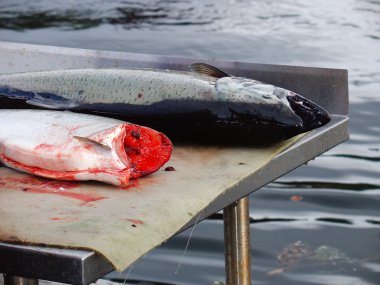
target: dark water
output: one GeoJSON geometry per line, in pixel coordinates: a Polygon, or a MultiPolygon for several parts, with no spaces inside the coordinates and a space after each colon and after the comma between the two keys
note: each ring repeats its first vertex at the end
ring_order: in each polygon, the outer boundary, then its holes
{"type": "MultiPolygon", "coordinates": [[[[87,0],[81,1],[24,1],[0,0],[0,40],[96,49],[223,59],[268,63],[343,68],[349,70],[350,93],[351,140],[251,195],[253,278],[255,284],[350,284],[357,285],[380,284],[380,25],[380,0],[339,0],[332,1],[292,0],[274,1],[222,0],[188,1],[184,0],[114,1],[87,0]],[[301,240],[307,256],[299,263],[293,249],[297,247],[301,240]],[[274,274],[273,269],[288,267],[283,273],[274,274]],[[288,257],[278,263],[277,255],[288,257]]],[[[193,233],[187,253],[182,257],[191,230],[181,234],[145,256],[131,268],[127,283],[138,284],[210,284],[214,281],[224,279],[223,232],[221,215],[217,215],[198,224],[193,233]]],[[[127,272],[110,274],[110,278],[124,281],[127,272]]]]}

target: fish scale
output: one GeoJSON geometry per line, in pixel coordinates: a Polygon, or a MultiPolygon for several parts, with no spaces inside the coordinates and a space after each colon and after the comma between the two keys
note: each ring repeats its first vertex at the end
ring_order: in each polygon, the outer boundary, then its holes
{"type": "Polygon", "coordinates": [[[204,94],[210,93],[215,97],[214,85],[211,78],[205,76],[202,78],[190,77],[185,74],[161,71],[145,70],[111,69],[75,69],[71,70],[65,70],[45,71],[29,73],[24,73],[0,76],[0,84],[24,91],[31,91],[37,93],[51,93],[71,100],[80,102],[84,104],[96,103],[122,103],[131,104],[138,100],[138,104],[145,105],[161,101],[163,99],[176,99],[176,98],[200,100],[205,99],[204,94]],[[144,95],[139,98],[139,93],[144,95]]]}

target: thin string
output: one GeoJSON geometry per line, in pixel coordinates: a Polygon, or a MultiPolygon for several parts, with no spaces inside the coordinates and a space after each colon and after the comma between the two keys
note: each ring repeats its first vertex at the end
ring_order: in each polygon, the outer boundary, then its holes
{"type": "Polygon", "coordinates": [[[126,285],[127,280],[131,272],[134,265],[132,264],[129,269],[124,280],[123,285],[126,285]]]}
{"type": "Polygon", "coordinates": [[[192,228],[188,238],[186,246],[182,255],[179,263],[177,268],[175,272],[175,274],[178,274],[179,271],[184,258],[187,252],[190,242],[190,240],[197,224],[201,216],[202,212],[197,216],[197,218],[192,228]]]}

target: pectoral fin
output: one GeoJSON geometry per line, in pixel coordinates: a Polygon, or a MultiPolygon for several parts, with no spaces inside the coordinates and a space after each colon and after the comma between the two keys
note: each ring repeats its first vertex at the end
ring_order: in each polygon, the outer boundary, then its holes
{"type": "Polygon", "coordinates": [[[72,136],[76,139],[80,141],[92,144],[103,149],[103,150],[110,151],[111,151],[111,148],[108,146],[99,142],[86,137],[76,136],[72,136]]]}
{"type": "Polygon", "coordinates": [[[67,99],[63,99],[51,98],[37,94],[35,94],[35,95],[32,99],[26,100],[26,103],[35,106],[48,109],[55,109],[55,110],[60,109],[69,110],[67,109],[72,109],[79,106],[79,104],[73,101],[67,99]]]}

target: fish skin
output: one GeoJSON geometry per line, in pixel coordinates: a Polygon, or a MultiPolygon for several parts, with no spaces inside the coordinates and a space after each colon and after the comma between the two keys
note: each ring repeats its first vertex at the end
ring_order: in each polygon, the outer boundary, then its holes
{"type": "MultiPolygon", "coordinates": [[[[288,90],[248,78],[229,76],[221,71],[219,78],[207,75],[207,65],[198,64],[197,72],[174,71],[169,70],[133,69],[71,69],[21,73],[0,75],[0,97],[21,98],[31,105],[44,108],[110,113],[125,115],[128,120],[143,119],[141,123],[154,127],[149,121],[157,121],[162,120],[166,125],[171,119],[184,122],[188,118],[193,119],[192,126],[200,126],[212,132],[216,127],[221,129],[221,133],[227,133],[231,130],[227,126],[234,126],[240,133],[250,131],[254,140],[260,137],[254,133],[265,131],[269,134],[274,132],[273,139],[280,140],[322,126],[330,120],[330,115],[321,107],[300,95],[288,90]],[[197,114],[206,115],[202,120],[197,114]],[[244,123],[240,118],[244,116],[244,123]]],[[[242,135],[243,140],[250,136],[242,135]]],[[[163,131],[168,132],[165,125],[163,131]]]]}
{"type": "MultiPolygon", "coordinates": [[[[0,162],[11,168],[44,177],[62,180],[93,180],[100,181],[118,186],[126,186],[130,178],[136,178],[157,171],[170,157],[172,146],[170,140],[162,134],[146,127],[139,126],[114,119],[75,113],[66,111],[26,110],[12,110],[0,109],[0,121],[2,122],[0,132],[0,162]],[[151,146],[158,155],[154,156],[154,161],[149,161],[145,166],[145,159],[151,159],[147,153],[144,144],[143,137],[135,143],[134,147],[140,150],[141,163],[136,166],[136,162],[131,157],[127,150],[131,137],[136,130],[141,132],[141,136],[149,135],[156,139],[156,144],[151,146]],[[77,137],[89,139],[78,139],[77,137]]],[[[134,156],[139,158],[134,152],[134,156]]]]}
{"type": "Polygon", "coordinates": [[[27,97],[32,97],[33,93],[43,93],[55,96],[55,99],[63,98],[81,104],[103,103],[108,104],[115,103],[147,105],[163,100],[178,99],[178,98],[185,99],[201,100],[206,98],[211,99],[217,99],[213,89],[215,79],[211,77],[199,75],[191,76],[184,72],[175,72],[163,70],[113,69],[68,69],[64,70],[58,70],[20,73],[0,75],[0,85],[13,89],[30,92],[27,97]]]}

